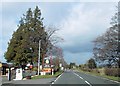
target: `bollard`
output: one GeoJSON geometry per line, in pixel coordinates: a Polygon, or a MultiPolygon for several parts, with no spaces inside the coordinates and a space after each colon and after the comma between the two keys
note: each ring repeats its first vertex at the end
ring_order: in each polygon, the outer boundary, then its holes
{"type": "Polygon", "coordinates": [[[52,69],[52,75],[54,75],[54,69],[52,69]]]}

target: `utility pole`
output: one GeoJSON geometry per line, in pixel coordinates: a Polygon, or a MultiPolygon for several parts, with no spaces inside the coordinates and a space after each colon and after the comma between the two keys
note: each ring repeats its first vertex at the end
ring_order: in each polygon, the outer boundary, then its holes
{"type": "Polygon", "coordinates": [[[38,61],[38,74],[39,76],[40,68],[40,52],[41,40],[39,40],[39,51],[38,56],[39,54],[38,61]]]}

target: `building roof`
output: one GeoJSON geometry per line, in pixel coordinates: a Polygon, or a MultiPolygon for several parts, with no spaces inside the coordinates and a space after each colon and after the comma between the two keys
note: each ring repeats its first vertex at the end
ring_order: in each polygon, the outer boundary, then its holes
{"type": "Polygon", "coordinates": [[[2,67],[8,67],[10,66],[6,63],[2,63],[2,67]]]}
{"type": "Polygon", "coordinates": [[[2,67],[12,67],[13,65],[14,64],[2,63],[2,67]]]}

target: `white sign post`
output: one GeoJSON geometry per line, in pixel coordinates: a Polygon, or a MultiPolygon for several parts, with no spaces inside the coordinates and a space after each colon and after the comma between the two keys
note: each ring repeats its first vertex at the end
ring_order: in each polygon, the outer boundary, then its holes
{"type": "Polygon", "coordinates": [[[54,69],[52,67],[52,75],[54,75],[54,69]]]}
{"type": "Polygon", "coordinates": [[[60,62],[59,67],[62,67],[62,64],[60,62]]]}
{"type": "Polygon", "coordinates": [[[40,70],[42,70],[42,65],[40,65],[40,70]]]}
{"type": "Polygon", "coordinates": [[[22,80],[23,76],[22,68],[18,68],[20,69],[16,69],[16,78],[13,80],[22,80]]]}

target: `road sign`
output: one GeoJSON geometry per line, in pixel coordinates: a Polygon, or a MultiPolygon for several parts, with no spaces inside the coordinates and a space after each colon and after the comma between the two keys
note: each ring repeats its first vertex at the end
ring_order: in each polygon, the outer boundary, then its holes
{"type": "Polygon", "coordinates": [[[43,72],[50,73],[51,73],[51,68],[43,68],[43,72]]]}
{"type": "Polygon", "coordinates": [[[46,58],[46,63],[49,64],[49,60],[47,59],[46,58]]]}

